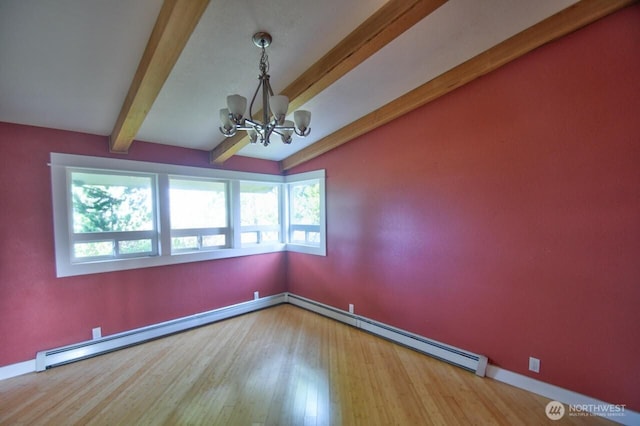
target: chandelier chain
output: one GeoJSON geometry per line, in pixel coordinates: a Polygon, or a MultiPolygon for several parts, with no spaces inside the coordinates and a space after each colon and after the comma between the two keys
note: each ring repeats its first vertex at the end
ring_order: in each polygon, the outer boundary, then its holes
{"type": "Polygon", "coordinates": [[[260,59],[259,68],[262,75],[266,74],[269,71],[269,67],[268,56],[265,49],[264,45],[261,47],[262,51],[261,57],[260,59]]]}

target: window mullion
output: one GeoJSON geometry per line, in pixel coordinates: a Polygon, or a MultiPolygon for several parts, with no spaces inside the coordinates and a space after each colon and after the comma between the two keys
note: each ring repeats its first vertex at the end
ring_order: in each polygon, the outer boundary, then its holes
{"type": "Polygon", "coordinates": [[[167,174],[158,174],[157,188],[158,216],[157,220],[158,226],[157,232],[159,237],[158,246],[158,254],[161,256],[169,256],[171,253],[171,236],[170,213],[169,186],[169,178],[167,174]]]}
{"type": "Polygon", "coordinates": [[[230,181],[229,188],[229,227],[231,243],[231,248],[237,248],[241,247],[241,222],[240,211],[241,207],[240,194],[240,181],[235,179],[230,181]]]}
{"type": "Polygon", "coordinates": [[[282,227],[281,229],[282,241],[286,244],[290,243],[290,203],[290,184],[282,184],[282,188],[281,195],[282,193],[281,206],[281,221],[282,227]]]}

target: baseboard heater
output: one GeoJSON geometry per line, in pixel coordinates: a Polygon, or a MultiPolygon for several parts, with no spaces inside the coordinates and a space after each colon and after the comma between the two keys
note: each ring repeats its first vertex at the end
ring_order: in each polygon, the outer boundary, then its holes
{"type": "Polygon", "coordinates": [[[462,349],[432,340],[423,337],[391,326],[326,305],[298,296],[289,293],[285,296],[287,302],[300,307],[366,331],[378,336],[410,348],[472,372],[484,378],[488,360],[486,356],[475,354],[462,349]]]}
{"type": "Polygon", "coordinates": [[[480,376],[485,376],[487,361],[485,356],[476,354],[448,345],[360,316],[290,293],[282,293],[198,314],[169,321],[63,347],[38,352],[36,356],[36,371],[43,371],[49,368],[77,361],[117,350],[240,315],[284,303],[288,303],[355,327],[475,373],[480,376]]]}
{"type": "Polygon", "coordinates": [[[209,324],[236,316],[284,303],[287,295],[283,294],[269,296],[206,312],[120,333],[55,349],[38,352],[36,356],[36,371],[43,371],[48,368],[65,364],[103,354],[197,327],[209,324]]]}

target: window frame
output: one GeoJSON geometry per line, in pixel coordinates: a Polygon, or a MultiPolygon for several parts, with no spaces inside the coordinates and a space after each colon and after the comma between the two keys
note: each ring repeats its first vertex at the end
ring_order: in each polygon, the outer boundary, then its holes
{"type": "Polygon", "coordinates": [[[72,263],[83,263],[100,261],[119,260],[136,257],[157,255],[159,242],[157,237],[158,222],[156,192],[157,183],[155,175],[148,173],[126,172],[107,170],[101,170],[73,167],[67,167],[66,172],[67,207],[69,224],[69,255],[72,263]],[[152,212],[152,230],[127,231],[75,232],[73,216],[74,212],[72,187],[73,183],[72,173],[98,174],[125,177],[144,177],[150,179],[152,212]],[[96,256],[81,258],[74,255],[74,247],[75,243],[106,242],[112,242],[114,254],[110,256],[96,256]],[[147,252],[123,254],[119,253],[118,244],[123,241],[130,241],[138,239],[151,239],[151,250],[147,252]]]}
{"type": "MultiPolygon", "coordinates": [[[[224,249],[232,247],[231,235],[230,202],[230,183],[229,179],[206,178],[180,175],[168,175],[168,180],[169,184],[167,188],[170,194],[172,179],[183,181],[218,183],[223,185],[225,196],[226,226],[208,227],[180,228],[175,228],[170,224],[169,232],[171,237],[169,248],[171,255],[199,252],[203,251],[224,249]],[[177,249],[173,247],[173,238],[188,237],[194,236],[197,240],[197,249],[177,249]],[[221,246],[204,247],[202,241],[205,236],[225,235],[225,244],[221,246]]],[[[171,222],[171,212],[169,215],[169,222],[171,222]]]]}
{"type": "Polygon", "coordinates": [[[326,203],[325,170],[318,170],[292,175],[285,176],[286,190],[285,208],[286,210],[286,227],[285,227],[287,242],[287,250],[289,251],[317,255],[326,256],[326,203]],[[320,211],[320,223],[316,229],[320,234],[320,241],[318,245],[305,244],[292,241],[291,236],[292,227],[299,228],[303,228],[315,227],[315,225],[299,225],[290,223],[291,188],[297,184],[316,181],[319,183],[320,211]]]}
{"type": "Polygon", "coordinates": [[[58,153],[50,153],[55,256],[57,277],[64,277],[201,261],[277,252],[288,250],[326,256],[324,197],[324,170],[286,176],[234,171],[129,160],[58,153]],[[155,175],[155,218],[157,242],[157,254],[106,259],[102,258],[78,262],[73,259],[71,249],[72,240],[70,232],[73,231],[70,215],[73,211],[67,174],[67,169],[81,169],[90,171],[155,175]],[[171,252],[171,241],[169,180],[171,176],[227,181],[228,247],[193,251],[171,252]],[[279,190],[280,204],[280,242],[241,245],[240,198],[240,181],[251,181],[281,185],[279,190]],[[289,242],[288,215],[288,183],[320,178],[321,192],[321,247],[306,246],[289,242]]]}
{"type": "Polygon", "coordinates": [[[239,230],[240,246],[243,247],[251,247],[276,243],[283,244],[285,240],[285,234],[284,221],[285,213],[283,209],[284,203],[283,201],[284,197],[285,187],[283,183],[276,183],[252,180],[239,180],[238,185],[238,214],[237,221],[239,230]],[[279,200],[278,205],[278,219],[279,223],[275,225],[242,225],[242,209],[240,204],[240,200],[242,196],[242,183],[253,183],[270,185],[278,188],[278,196],[279,200]],[[277,231],[279,235],[278,241],[265,243],[261,241],[261,236],[263,232],[272,232],[277,231]],[[253,232],[257,233],[257,243],[243,243],[241,239],[242,238],[242,234],[248,232],[253,232]]]}

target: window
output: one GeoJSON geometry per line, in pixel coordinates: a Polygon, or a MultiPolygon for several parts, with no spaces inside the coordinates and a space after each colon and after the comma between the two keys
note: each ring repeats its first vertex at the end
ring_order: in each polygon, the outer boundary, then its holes
{"type": "Polygon", "coordinates": [[[304,174],[288,177],[288,215],[289,221],[288,232],[289,250],[298,251],[313,254],[326,255],[325,232],[325,223],[324,172],[310,172],[304,174]]]}
{"type": "Polygon", "coordinates": [[[114,159],[51,153],[51,168],[57,277],[69,276],[257,254],[286,250],[325,255],[324,170],[290,176],[268,175],[114,159]]]}
{"type": "Polygon", "coordinates": [[[172,253],[223,248],[228,246],[229,238],[227,194],[227,182],[179,177],[169,177],[169,193],[171,236],[171,249],[172,253]]]}
{"type": "Polygon", "coordinates": [[[156,215],[153,188],[155,184],[154,175],[146,175],[100,172],[86,170],[68,169],[68,175],[72,215],[71,237],[71,257],[73,262],[122,258],[143,255],[157,255],[156,215]]]}
{"type": "Polygon", "coordinates": [[[241,241],[242,245],[259,244],[277,243],[281,242],[281,231],[280,210],[281,206],[280,185],[260,182],[245,182],[240,182],[240,209],[241,241]]]}

